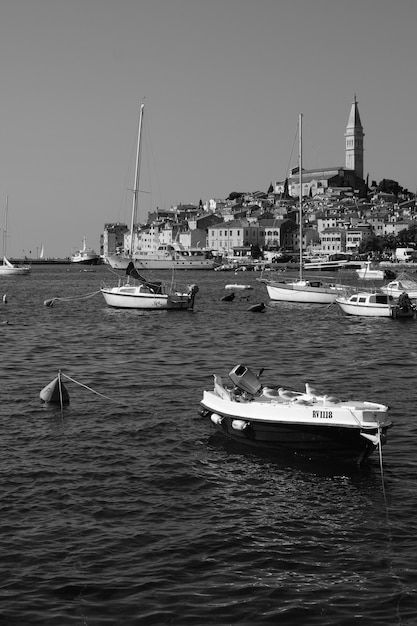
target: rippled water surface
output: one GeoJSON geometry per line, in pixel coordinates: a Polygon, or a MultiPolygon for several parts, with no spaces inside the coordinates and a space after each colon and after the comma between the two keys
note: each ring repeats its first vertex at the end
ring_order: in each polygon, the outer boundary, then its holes
{"type": "Polygon", "coordinates": [[[255,273],[182,272],[178,279],[200,285],[194,312],[143,312],[111,310],[97,292],[107,268],[86,273],[69,266],[34,267],[31,276],[0,278],[1,295],[7,294],[7,303],[0,304],[1,385],[0,524],[0,624],[12,626],[86,624],[229,625],[412,625],[417,623],[416,419],[417,321],[345,317],[335,306],[271,304],[255,273]],[[323,466],[295,459],[258,454],[228,444],[197,414],[203,389],[212,387],[212,373],[224,376],[239,362],[263,371],[264,384],[303,387],[306,381],[327,392],[390,404],[394,424],[383,452],[383,474],[376,454],[364,469],[323,466]],[[60,371],[73,380],[64,380],[72,401],[64,410],[41,404],[38,393],[60,371]],[[237,293],[234,302],[222,302],[225,283],[250,283],[255,289],[237,293]],[[262,301],[269,304],[263,314],[248,312],[249,305],[262,301]],[[49,308],[42,303],[52,297],[64,297],[49,308]]]}

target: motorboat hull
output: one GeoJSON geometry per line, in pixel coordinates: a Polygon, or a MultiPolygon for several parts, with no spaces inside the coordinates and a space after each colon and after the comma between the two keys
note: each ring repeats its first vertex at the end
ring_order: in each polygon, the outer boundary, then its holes
{"type": "Polygon", "coordinates": [[[335,300],[342,310],[344,312],[349,315],[363,316],[370,317],[383,317],[388,318],[392,316],[393,307],[388,305],[375,305],[359,304],[353,305],[339,299],[335,300]]]}
{"type": "MultiPolygon", "coordinates": [[[[204,409],[202,415],[210,419],[213,415],[218,415],[222,418],[216,421],[215,428],[228,438],[251,447],[294,453],[300,456],[314,460],[330,460],[340,463],[359,465],[369,458],[376,448],[375,443],[363,436],[363,432],[375,438],[378,434],[378,428],[361,429],[341,426],[280,423],[258,420],[250,420],[248,426],[242,430],[233,427],[234,417],[213,412],[201,402],[204,409]]],[[[381,430],[381,443],[386,444],[388,426],[384,426],[381,430]]]]}

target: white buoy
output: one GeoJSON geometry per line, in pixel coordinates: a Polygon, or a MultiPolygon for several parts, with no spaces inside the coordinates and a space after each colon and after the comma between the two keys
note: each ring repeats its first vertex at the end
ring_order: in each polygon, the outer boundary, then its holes
{"type": "Polygon", "coordinates": [[[7,294],[4,294],[2,300],[5,305],[7,302],[7,294]]]}
{"type": "Polygon", "coordinates": [[[47,403],[65,405],[69,405],[69,395],[67,390],[62,382],[60,373],[55,379],[54,379],[46,386],[41,390],[40,395],[40,399],[47,403]]]}

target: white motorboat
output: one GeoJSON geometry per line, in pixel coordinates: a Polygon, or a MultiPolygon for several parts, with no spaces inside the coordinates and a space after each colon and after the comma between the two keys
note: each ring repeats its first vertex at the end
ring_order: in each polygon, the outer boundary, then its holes
{"type": "Polygon", "coordinates": [[[333,303],[340,292],[342,288],[326,282],[317,280],[305,280],[303,277],[303,267],[302,244],[303,238],[302,197],[302,116],[300,114],[299,119],[299,186],[300,190],[299,195],[299,271],[299,278],[294,280],[283,280],[278,281],[271,279],[260,279],[265,284],[270,299],[274,301],[279,301],[299,303],[307,303],[328,304],[333,303]]]}
{"type": "Polygon", "coordinates": [[[84,236],[83,241],[83,247],[72,254],[71,259],[71,263],[76,263],[84,265],[95,265],[98,263],[100,256],[92,249],[87,247],[86,243],[86,239],[84,236]]]}
{"type": "Polygon", "coordinates": [[[359,400],[345,400],[316,392],[307,382],[304,392],[297,392],[287,389],[266,387],[262,385],[260,378],[244,365],[238,365],[228,373],[232,386],[226,387],[219,376],[214,375],[214,390],[203,392],[201,416],[209,419],[223,435],[240,443],[255,447],[278,451],[290,451],[312,459],[324,459],[359,464],[366,460],[378,446],[382,446],[386,442],[387,430],[393,425],[387,418],[388,407],[383,404],[359,400]]]}
{"type": "Polygon", "coordinates": [[[417,281],[412,278],[405,273],[401,273],[395,280],[391,281],[387,284],[380,287],[380,290],[387,294],[392,296],[397,299],[401,294],[406,293],[410,299],[417,299],[417,281]]]}
{"type": "Polygon", "coordinates": [[[367,261],[363,263],[362,267],[356,270],[358,278],[366,280],[382,280],[388,278],[395,278],[395,273],[390,270],[379,269],[379,268],[374,266],[371,261],[367,261]]]}
{"type": "Polygon", "coordinates": [[[416,317],[416,310],[414,306],[401,306],[395,302],[393,296],[380,292],[367,292],[363,291],[349,295],[339,296],[335,301],[345,313],[350,315],[373,317],[400,318],[416,317]]]}
{"type": "Polygon", "coordinates": [[[132,261],[126,271],[126,280],[119,279],[118,285],[111,287],[106,285],[101,288],[101,292],[107,304],[112,307],[116,308],[131,309],[154,310],[189,310],[193,308],[195,297],[199,288],[195,285],[189,285],[186,290],[180,291],[175,289],[173,285],[168,288],[160,281],[151,281],[146,279],[138,273],[132,261]]]}

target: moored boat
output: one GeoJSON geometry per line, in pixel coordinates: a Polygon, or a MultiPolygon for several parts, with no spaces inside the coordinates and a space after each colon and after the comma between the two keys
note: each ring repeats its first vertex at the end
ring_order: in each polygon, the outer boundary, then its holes
{"type": "Polygon", "coordinates": [[[173,270],[210,270],[215,268],[215,260],[207,253],[200,248],[194,249],[187,249],[177,243],[171,244],[162,244],[155,250],[135,250],[133,253],[108,255],[105,261],[114,269],[125,270],[132,260],[145,269],[150,270],[160,270],[164,269],[173,270]]]}
{"type": "Polygon", "coordinates": [[[362,267],[355,270],[359,278],[365,280],[381,280],[386,279],[395,278],[395,274],[393,271],[385,269],[381,269],[372,264],[372,261],[367,261],[363,263],[362,267]]]}
{"type": "Polygon", "coordinates": [[[139,273],[131,262],[126,271],[126,280],[119,280],[118,285],[111,287],[106,285],[101,288],[101,292],[107,304],[112,307],[116,308],[131,309],[154,310],[188,310],[193,309],[195,298],[199,288],[195,285],[189,285],[186,290],[180,291],[175,289],[174,285],[166,286],[161,281],[152,281],[145,278],[139,273]]]}
{"type": "Polygon", "coordinates": [[[381,291],[396,298],[399,298],[401,294],[406,293],[410,299],[417,299],[417,281],[405,273],[401,273],[395,280],[391,281],[387,284],[380,287],[381,291]]]}
{"type": "Polygon", "coordinates": [[[388,407],[383,404],[359,400],[342,400],[332,396],[319,393],[306,382],[304,393],[281,388],[264,387],[257,375],[241,363],[231,370],[229,376],[232,386],[226,387],[219,376],[214,375],[214,390],[203,392],[201,415],[210,420],[223,435],[238,442],[259,448],[290,451],[312,459],[324,459],[359,464],[365,461],[378,446],[382,446],[386,441],[387,430],[393,425],[387,418],[388,407]]]}
{"type": "Polygon", "coordinates": [[[92,249],[87,247],[86,243],[86,239],[84,236],[83,241],[83,247],[75,252],[71,255],[71,263],[74,263],[84,265],[95,265],[98,263],[100,256],[92,249]]]}
{"type": "Polygon", "coordinates": [[[30,265],[23,265],[11,262],[7,257],[7,239],[8,237],[7,233],[8,225],[8,197],[7,195],[5,214],[5,224],[2,235],[3,241],[3,258],[1,263],[0,261],[0,276],[7,276],[26,275],[30,273],[31,269],[30,265]]]}
{"type": "Polygon", "coordinates": [[[4,255],[3,261],[0,265],[0,276],[6,276],[25,275],[29,274],[31,270],[31,267],[26,265],[20,265],[10,262],[4,255]]]}
{"type": "Polygon", "coordinates": [[[266,279],[260,279],[266,286],[269,297],[272,301],[280,301],[298,303],[330,304],[334,302],[341,288],[329,283],[317,280],[312,281],[303,279],[303,257],[302,252],[303,230],[303,213],[302,209],[303,193],[303,182],[302,175],[303,171],[302,162],[302,116],[300,113],[298,130],[299,138],[299,247],[299,275],[298,279],[292,280],[287,280],[283,279],[279,281],[266,279]]]}
{"type": "Polygon", "coordinates": [[[380,292],[361,291],[361,292],[351,294],[347,293],[338,297],[336,302],[342,310],[349,315],[353,315],[371,317],[413,318],[416,314],[416,307],[410,303],[396,303],[393,296],[380,292]]]}

